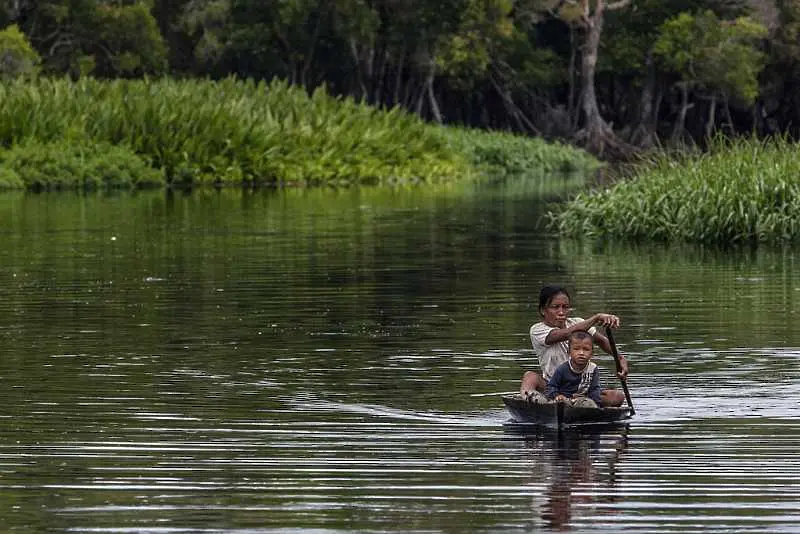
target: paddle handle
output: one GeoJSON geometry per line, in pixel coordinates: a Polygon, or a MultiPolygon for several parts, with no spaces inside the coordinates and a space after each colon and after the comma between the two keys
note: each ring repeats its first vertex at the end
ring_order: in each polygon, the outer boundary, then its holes
{"type": "MultiPolygon", "coordinates": [[[[612,355],[615,361],[616,369],[618,373],[621,371],[622,367],[620,358],[613,335],[612,330],[609,326],[605,326],[605,332],[611,349],[612,355]]],[[[620,377],[620,379],[627,403],[631,410],[631,415],[635,415],[635,410],[633,406],[630,394],[627,386],[626,379],[620,377]]]]}

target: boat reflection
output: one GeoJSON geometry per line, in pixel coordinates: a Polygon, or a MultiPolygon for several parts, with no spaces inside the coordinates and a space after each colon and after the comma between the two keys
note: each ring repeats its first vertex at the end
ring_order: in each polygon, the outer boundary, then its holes
{"type": "Polygon", "coordinates": [[[613,510],[611,505],[619,498],[615,491],[618,481],[617,465],[628,447],[630,427],[626,424],[599,428],[562,430],[530,429],[521,434],[532,459],[531,470],[531,482],[534,487],[545,488],[534,496],[532,506],[535,513],[534,522],[540,527],[558,531],[570,531],[574,526],[576,516],[595,517],[602,512],[598,509],[613,510]]]}

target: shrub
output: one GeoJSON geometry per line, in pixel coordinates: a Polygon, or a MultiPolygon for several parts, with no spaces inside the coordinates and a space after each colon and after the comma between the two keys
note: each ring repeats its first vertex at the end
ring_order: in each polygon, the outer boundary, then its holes
{"type": "Polygon", "coordinates": [[[284,82],[259,83],[231,78],[219,81],[199,80],[105,81],[83,78],[78,81],[40,79],[30,83],[14,82],[0,85],[0,145],[10,146],[36,139],[40,143],[70,141],[124,145],[164,171],[169,183],[177,185],[345,185],[354,184],[443,182],[477,175],[475,167],[501,169],[505,172],[584,169],[597,163],[587,155],[573,148],[513,135],[433,126],[400,109],[382,110],[344,98],[336,98],[319,89],[311,95],[284,82]]]}
{"type": "Polygon", "coordinates": [[[163,186],[165,182],[162,172],[151,167],[141,158],[125,147],[90,143],[80,144],[72,142],[44,143],[31,141],[17,145],[0,154],[0,186],[11,187],[23,187],[34,190],[120,188],[163,186]]]}
{"type": "Polygon", "coordinates": [[[16,171],[10,168],[4,166],[0,166],[0,189],[20,189],[24,187],[24,183],[22,179],[16,171]]]}
{"type": "Polygon", "coordinates": [[[470,173],[470,166],[461,155],[451,149],[439,131],[414,116],[399,110],[384,111],[346,99],[333,98],[320,89],[311,95],[284,82],[260,83],[230,79],[215,82],[204,80],[110,81],[82,79],[75,83],[64,80],[42,80],[32,83],[12,83],[0,88],[0,98],[7,103],[0,110],[0,143],[11,145],[30,138],[45,141],[88,138],[99,143],[123,144],[164,170],[171,184],[342,184],[373,183],[391,179],[426,182],[452,179],[470,173]]]}
{"type": "Polygon", "coordinates": [[[782,139],[763,141],[752,139],[731,141],[719,138],[713,143],[708,153],[691,155],[681,159],[663,154],[656,156],[630,178],[607,188],[579,194],[575,199],[549,214],[550,225],[564,235],[594,237],[620,237],[639,240],[682,241],[725,244],[751,242],[787,242],[800,240],[800,153],[796,145],[782,139]]]}
{"type": "Polygon", "coordinates": [[[548,142],[540,138],[535,138],[503,132],[450,127],[445,129],[445,133],[455,149],[467,155],[473,165],[498,173],[506,174],[568,172],[587,172],[599,168],[600,162],[586,152],[571,146],[555,142],[548,142]]]}
{"type": "Polygon", "coordinates": [[[19,29],[17,25],[11,25],[0,32],[0,79],[6,79],[33,75],[37,72],[40,61],[40,57],[30,44],[27,38],[19,29]]]}

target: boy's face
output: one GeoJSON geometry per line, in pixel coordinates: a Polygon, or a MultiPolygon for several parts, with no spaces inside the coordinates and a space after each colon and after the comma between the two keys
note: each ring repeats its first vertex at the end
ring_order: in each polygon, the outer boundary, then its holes
{"type": "Polygon", "coordinates": [[[569,350],[570,359],[574,368],[583,369],[591,359],[593,348],[593,342],[591,338],[584,338],[582,339],[573,339],[570,341],[569,350]]]}

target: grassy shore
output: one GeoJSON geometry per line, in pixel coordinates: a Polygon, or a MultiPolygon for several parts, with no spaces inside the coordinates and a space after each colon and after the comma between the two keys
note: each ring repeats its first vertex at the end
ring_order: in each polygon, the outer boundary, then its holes
{"type": "Polygon", "coordinates": [[[587,173],[600,167],[600,163],[587,152],[578,150],[574,147],[557,142],[548,142],[538,138],[525,137],[505,132],[447,127],[442,129],[454,150],[466,156],[472,165],[489,173],[518,175],[534,172],[539,174],[546,173],[587,173]]]}
{"type": "Polygon", "coordinates": [[[602,238],[609,237],[648,241],[678,241],[728,245],[742,243],[783,243],[800,241],[800,151],[796,145],[784,139],[763,140],[753,139],[726,140],[720,138],[703,154],[655,155],[630,177],[610,187],[583,193],[549,214],[552,228],[567,236],[602,238]]]}
{"type": "Polygon", "coordinates": [[[13,81],[0,83],[0,173],[0,187],[42,189],[75,187],[171,185],[276,186],[430,183],[470,178],[493,172],[520,172],[547,169],[584,169],[596,166],[596,161],[579,150],[530,138],[431,125],[399,109],[381,110],[348,99],[334,98],[321,89],[310,95],[283,82],[261,83],[231,79],[219,81],[200,80],[108,81],[85,79],[76,82],[44,78],[33,81],[13,81]]]}

